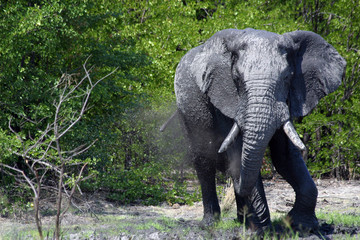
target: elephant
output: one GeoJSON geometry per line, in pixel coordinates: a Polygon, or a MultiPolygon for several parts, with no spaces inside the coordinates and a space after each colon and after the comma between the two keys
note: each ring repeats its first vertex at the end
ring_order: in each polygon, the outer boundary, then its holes
{"type": "Polygon", "coordinates": [[[174,84],[178,114],[186,136],[189,142],[189,155],[193,162],[201,187],[204,216],[201,223],[206,226],[211,225],[220,220],[220,209],[216,189],[216,171],[228,171],[233,181],[237,211],[237,218],[253,231],[262,231],[270,227],[270,214],[260,172],[265,150],[269,147],[271,160],[276,170],[294,189],[296,196],[293,208],[287,215],[294,229],[317,229],[319,225],[315,212],[317,197],[317,188],[307,168],[302,155],[306,148],[293,125],[293,121],[310,113],[322,98],[338,88],[345,74],[346,62],[335,49],[318,34],[308,31],[295,31],[281,34],[247,28],[243,30],[233,29],[225,29],[216,33],[202,44],[188,51],[181,59],[176,69],[174,84]]]}

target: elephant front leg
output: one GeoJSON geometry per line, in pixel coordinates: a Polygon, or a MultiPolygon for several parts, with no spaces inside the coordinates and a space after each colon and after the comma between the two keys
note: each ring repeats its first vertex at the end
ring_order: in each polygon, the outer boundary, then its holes
{"type": "Polygon", "coordinates": [[[199,181],[201,185],[202,199],[203,203],[204,213],[202,224],[204,227],[212,225],[220,219],[220,208],[216,191],[216,185],[215,178],[216,170],[214,162],[208,159],[201,157],[195,157],[195,167],[199,181]]]}
{"type": "Polygon", "coordinates": [[[314,230],[318,228],[318,221],[315,214],[315,210],[318,192],[315,184],[311,177],[300,152],[288,139],[283,131],[279,130],[274,136],[270,143],[271,156],[274,165],[279,174],[292,186],[296,194],[296,197],[293,209],[288,214],[290,218],[292,226],[296,229],[303,230],[314,230]]]}
{"type": "Polygon", "coordinates": [[[238,219],[241,223],[245,223],[251,230],[261,232],[267,228],[271,226],[270,214],[264,190],[260,173],[256,185],[252,191],[251,195],[248,197],[240,197],[237,193],[236,184],[234,184],[235,189],[235,193],[237,208],[237,215],[238,219]]]}

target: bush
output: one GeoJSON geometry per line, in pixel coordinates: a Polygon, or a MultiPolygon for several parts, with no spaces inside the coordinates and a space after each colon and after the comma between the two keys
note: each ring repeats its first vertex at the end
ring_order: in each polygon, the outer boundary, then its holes
{"type": "Polygon", "coordinates": [[[187,185],[186,181],[180,181],[177,176],[172,173],[169,168],[160,163],[154,163],[153,162],[143,164],[140,166],[134,167],[127,170],[123,169],[122,170],[116,169],[105,173],[99,173],[92,182],[84,183],[88,189],[99,189],[107,194],[106,196],[108,200],[115,201],[123,204],[138,203],[146,205],[155,205],[165,201],[171,204],[177,203],[182,204],[190,204],[194,201],[199,201],[200,197],[199,192],[189,193],[187,190],[187,185]]]}

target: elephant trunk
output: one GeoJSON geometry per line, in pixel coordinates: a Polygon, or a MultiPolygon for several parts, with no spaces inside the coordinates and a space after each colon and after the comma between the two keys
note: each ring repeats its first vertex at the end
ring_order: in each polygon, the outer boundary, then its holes
{"type": "Polygon", "coordinates": [[[245,119],[245,127],[243,135],[243,142],[240,177],[237,188],[241,197],[250,195],[253,188],[255,186],[262,163],[264,154],[268,144],[277,128],[277,120],[272,115],[273,109],[272,105],[264,103],[249,103],[248,113],[245,119]]]}

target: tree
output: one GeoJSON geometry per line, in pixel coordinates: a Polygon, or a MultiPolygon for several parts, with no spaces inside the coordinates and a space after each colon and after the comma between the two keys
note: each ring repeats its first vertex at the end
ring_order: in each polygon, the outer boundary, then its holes
{"type": "Polygon", "coordinates": [[[305,22],[309,24],[311,30],[316,32],[321,35],[330,43],[334,46],[347,61],[347,68],[346,75],[343,79],[343,83],[339,89],[331,95],[321,101],[319,105],[313,114],[303,120],[299,126],[303,131],[309,146],[310,151],[308,156],[310,169],[312,173],[319,177],[324,176],[328,176],[335,177],[339,179],[347,179],[359,177],[360,171],[360,155],[359,148],[360,144],[359,139],[360,133],[359,124],[360,117],[359,100],[360,54],[359,37],[360,19],[357,13],[360,7],[358,1],[335,1],[331,2],[327,1],[313,0],[315,1],[299,1],[296,3],[298,7],[298,14],[305,22]]]}
{"type": "MultiPolygon", "coordinates": [[[[51,115],[47,117],[51,122],[43,129],[38,129],[38,134],[34,137],[25,138],[12,128],[11,119],[8,126],[12,132],[20,143],[17,148],[15,145],[10,151],[22,158],[22,163],[26,168],[25,170],[16,166],[0,163],[0,165],[10,171],[18,181],[26,183],[31,189],[33,193],[34,199],[33,198],[35,220],[40,238],[43,239],[40,209],[40,199],[42,190],[51,191],[55,191],[57,195],[57,212],[55,220],[55,230],[54,235],[55,239],[60,239],[60,231],[61,221],[69,206],[73,195],[80,182],[84,180],[83,173],[87,163],[76,158],[81,154],[89,149],[96,142],[94,141],[87,145],[80,145],[73,149],[66,149],[63,143],[63,139],[83,117],[85,112],[88,108],[90,96],[96,86],[110,74],[94,82],[90,76],[91,69],[86,68],[87,61],[83,64],[84,76],[77,82],[69,75],[63,74],[58,84],[54,88],[59,89],[59,96],[54,102],[51,115]],[[68,204],[66,208],[62,210],[63,195],[64,191],[68,197],[68,204]],[[55,181],[49,181],[49,178],[53,178],[54,174],[58,180],[57,187],[49,184],[55,181]],[[79,172],[73,171],[74,167],[79,167],[79,172]],[[74,101],[78,103],[74,107],[74,101]]],[[[32,124],[39,125],[38,123],[32,122],[32,124]]]]}

